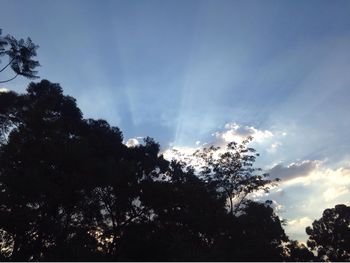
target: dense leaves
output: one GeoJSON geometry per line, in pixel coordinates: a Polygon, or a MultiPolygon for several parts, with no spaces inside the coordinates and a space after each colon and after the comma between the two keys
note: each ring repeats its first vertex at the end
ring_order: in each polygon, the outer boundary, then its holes
{"type": "Polygon", "coordinates": [[[218,193],[229,200],[229,209],[232,214],[237,213],[246,200],[246,197],[251,193],[258,190],[263,190],[267,191],[273,182],[267,179],[268,174],[261,173],[261,168],[254,168],[254,163],[257,156],[259,156],[253,148],[248,147],[249,142],[253,139],[249,137],[241,143],[243,144],[238,144],[234,142],[229,143],[224,149],[212,146],[195,152],[194,155],[196,163],[195,166],[199,167],[200,172],[199,176],[203,178],[207,183],[212,185],[216,188],[218,193]]]}
{"type": "Polygon", "coordinates": [[[350,207],[345,205],[336,205],[335,208],[330,209],[326,209],[323,214],[322,218],[313,222],[312,227],[308,227],[306,231],[309,236],[307,244],[312,250],[316,251],[318,256],[319,260],[334,261],[350,261],[350,207]]]}
{"type": "Polygon", "coordinates": [[[23,76],[29,79],[33,79],[38,78],[36,68],[40,66],[39,62],[33,59],[37,55],[36,51],[38,46],[34,44],[30,38],[17,40],[17,39],[10,35],[3,37],[2,38],[0,34],[0,58],[6,56],[9,60],[4,62],[4,64],[0,66],[0,73],[4,73],[7,69],[11,68],[14,74],[14,75],[7,79],[0,79],[0,83],[8,82],[14,79],[18,76],[23,76]]]}
{"type": "Polygon", "coordinates": [[[200,168],[176,161],[168,162],[161,156],[159,145],[152,139],[146,138],[143,144],[129,148],[124,145],[121,131],[102,120],[84,119],[73,98],[64,95],[59,85],[44,81],[28,85],[27,94],[0,93],[0,124],[1,128],[0,161],[0,217],[1,259],[9,261],[203,261],[268,261],[295,260],[312,259],[306,248],[290,241],[284,232],[281,221],[268,203],[258,203],[248,200],[247,195],[257,190],[267,190],[271,182],[253,166],[256,155],[247,145],[230,144],[226,153],[221,153],[214,159],[215,149],[206,149],[204,153],[197,153],[204,161],[200,168]]]}

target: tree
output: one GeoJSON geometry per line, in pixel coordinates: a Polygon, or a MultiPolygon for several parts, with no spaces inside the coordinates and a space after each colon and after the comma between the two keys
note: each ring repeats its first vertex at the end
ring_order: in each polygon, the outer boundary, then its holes
{"type": "Polygon", "coordinates": [[[218,194],[224,196],[229,203],[229,210],[232,215],[238,212],[249,194],[255,191],[262,190],[267,192],[272,184],[279,179],[273,180],[273,181],[266,179],[269,175],[265,173],[259,173],[263,170],[253,167],[256,157],[260,155],[255,152],[255,149],[248,147],[248,145],[253,138],[249,137],[241,143],[243,144],[238,144],[234,142],[229,143],[225,148],[215,147],[213,146],[199,150],[194,153],[194,157],[197,163],[194,164],[200,172],[199,176],[203,178],[209,185],[213,185],[217,190],[218,194]]]}
{"type": "Polygon", "coordinates": [[[79,214],[77,203],[80,198],[80,191],[84,181],[79,177],[82,161],[75,156],[80,148],[76,147],[80,144],[78,135],[83,124],[81,113],[77,107],[73,98],[63,95],[60,87],[47,81],[42,81],[38,84],[30,83],[27,94],[21,95],[12,92],[0,94],[0,101],[5,102],[0,108],[0,123],[3,128],[2,136],[3,140],[0,150],[0,178],[1,182],[0,221],[0,228],[8,234],[7,245],[12,247],[11,260],[21,261],[34,260],[41,260],[46,251],[52,250],[52,246],[57,244],[69,235],[73,235],[80,228],[72,218],[79,214]]]}
{"type": "Polygon", "coordinates": [[[0,156],[0,233],[8,252],[3,255],[9,260],[23,261],[32,260],[77,260],[81,261],[104,256],[113,258],[118,245],[117,241],[122,237],[125,230],[129,225],[148,220],[150,212],[138,203],[142,181],[162,171],[165,160],[158,157],[159,145],[150,139],[146,139],[145,144],[135,148],[127,148],[122,142],[122,135],[118,128],[110,126],[105,120],[84,120],[80,111],[72,97],[64,96],[60,86],[44,80],[38,83],[30,83],[26,94],[20,95],[13,92],[0,93],[0,119],[1,133],[0,156]]]}
{"type": "Polygon", "coordinates": [[[288,238],[285,233],[282,226],[282,222],[274,212],[269,202],[263,203],[247,201],[245,207],[241,209],[241,213],[238,217],[229,213],[229,219],[226,224],[215,239],[212,250],[211,261],[283,261],[285,258],[284,243],[288,243],[288,238]]]}
{"type": "Polygon", "coordinates": [[[307,227],[306,232],[309,236],[307,244],[313,251],[317,252],[318,259],[322,261],[350,261],[350,207],[342,204],[340,204],[331,209],[326,209],[323,213],[322,218],[313,222],[312,227],[307,227]]]}
{"type": "Polygon", "coordinates": [[[305,261],[310,262],[317,261],[317,259],[314,255],[305,245],[298,242],[294,240],[290,240],[287,244],[286,247],[284,259],[286,261],[298,262],[305,261]]]}
{"type": "Polygon", "coordinates": [[[46,80],[29,84],[25,95],[12,92],[0,93],[0,259],[6,261],[206,261],[256,261],[260,260],[277,261],[286,260],[283,245],[289,242],[282,227],[282,222],[268,203],[260,203],[249,200],[249,193],[262,189],[267,191],[270,181],[260,174],[260,169],[252,168],[256,155],[253,149],[246,147],[248,141],[241,145],[229,144],[227,153],[212,147],[196,153],[202,161],[199,171],[188,163],[179,161],[167,162],[160,153],[160,146],[152,138],[146,138],[143,144],[129,148],[123,144],[122,131],[103,120],[83,119],[82,114],[74,98],[64,95],[61,87],[46,80]],[[227,198],[240,197],[227,209],[227,198]]]}
{"type": "MultiPolygon", "coordinates": [[[[86,194],[87,202],[87,206],[85,210],[92,213],[86,217],[91,219],[92,225],[97,233],[100,241],[99,247],[109,260],[120,260],[120,245],[127,232],[135,226],[146,225],[152,218],[152,210],[142,202],[141,197],[142,193],[147,182],[152,181],[152,177],[162,172],[167,163],[164,159],[158,157],[159,149],[159,145],[152,140],[147,138],[143,144],[133,148],[128,148],[122,144],[122,150],[117,154],[116,148],[111,148],[110,144],[111,140],[105,140],[106,145],[99,143],[100,151],[97,156],[99,162],[102,162],[100,168],[99,175],[93,189],[86,194]],[[104,155],[109,147],[112,151],[108,155],[104,155]]],[[[126,256],[134,256],[135,252],[130,255],[126,256]]],[[[93,163],[97,163],[94,159],[93,163]]]]}
{"type": "Polygon", "coordinates": [[[40,66],[39,62],[33,59],[37,54],[36,51],[38,46],[34,44],[30,38],[17,40],[17,39],[10,35],[3,37],[0,36],[0,57],[7,56],[9,61],[4,63],[6,64],[0,68],[0,73],[4,72],[6,69],[11,68],[15,74],[8,79],[0,79],[0,83],[5,83],[15,79],[15,78],[19,76],[23,76],[29,79],[34,79],[38,78],[37,73],[34,69],[40,66]]]}
{"type": "MultiPolygon", "coordinates": [[[[212,243],[219,226],[223,225],[223,221],[226,220],[227,214],[222,204],[222,200],[217,199],[215,193],[206,187],[206,184],[194,174],[192,170],[185,170],[185,168],[180,162],[172,161],[167,171],[166,180],[149,180],[144,182],[140,199],[145,206],[149,207],[152,212],[152,217],[148,224],[153,230],[146,234],[148,244],[152,244],[153,250],[147,249],[144,254],[146,260],[177,261],[200,261],[207,260],[208,252],[211,248],[212,243]],[[161,249],[161,253],[157,252],[161,249]]],[[[142,242],[136,242],[132,239],[132,243],[144,244],[142,242]]],[[[132,257],[133,260],[138,260],[132,257]]]]}

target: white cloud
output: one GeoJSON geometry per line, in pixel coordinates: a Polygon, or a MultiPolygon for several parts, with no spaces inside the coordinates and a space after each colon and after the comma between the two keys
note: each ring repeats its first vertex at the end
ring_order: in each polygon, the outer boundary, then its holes
{"type": "MultiPolygon", "coordinates": [[[[192,161],[190,162],[198,164],[198,160],[196,160],[192,155],[195,151],[212,145],[221,147],[221,149],[215,153],[216,155],[225,152],[226,145],[230,142],[242,143],[248,136],[252,136],[254,142],[261,143],[270,138],[274,136],[272,132],[267,130],[260,130],[252,126],[241,126],[235,122],[225,124],[225,131],[218,131],[212,134],[215,138],[215,142],[205,143],[200,141],[196,141],[194,147],[179,146],[172,144],[168,144],[172,147],[165,150],[163,153],[164,158],[170,160],[174,159],[192,161]]],[[[272,147],[274,150],[282,144],[275,142],[277,143],[272,144],[272,147]]]]}
{"type": "Polygon", "coordinates": [[[192,156],[195,151],[199,149],[199,148],[190,147],[186,147],[174,146],[174,147],[167,149],[162,153],[165,159],[169,160],[169,161],[174,159],[178,160],[187,161],[194,161],[194,157],[192,156]]]}
{"type": "Polygon", "coordinates": [[[289,233],[293,233],[293,239],[296,238],[301,242],[306,243],[307,237],[305,234],[305,231],[306,227],[311,226],[311,225],[313,221],[310,217],[304,216],[305,217],[295,218],[291,220],[287,220],[286,231],[289,233]]]}
{"type": "Polygon", "coordinates": [[[287,166],[278,165],[273,168],[277,174],[274,175],[278,177],[287,178],[279,183],[278,188],[272,191],[266,198],[275,200],[283,205],[285,209],[281,216],[287,219],[288,223],[286,227],[286,231],[293,239],[297,239],[304,242],[307,238],[305,231],[305,226],[310,226],[313,220],[321,218],[323,211],[328,208],[331,208],[338,204],[343,204],[350,205],[350,195],[349,191],[350,187],[350,168],[346,167],[333,168],[327,167],[326,162],[305,160],[305,161],[291,164],[287,166]]]}
{"type": "Polygon", "coordinates": [[[260,130],[252,126],[242,126],[236,123],[237,122],[233,122],[231,123],[227,123],[225,126],[225,131],[212,133],[214,137],[215,136],[219,141],[219,143],[228,143],[234,141],[238,143],[240,143],[249,136],[253,137],[255,142],[260,143],[264,142],[265,140],[270,138],[274,136],[274,135],[271,131],[267,130],[260,130]]]}
{"type": "Polygon", "coordinates": [[[336,199],[340,196],[345,194],[349,192],[347,187],[343,186],[334,186],[336,187],[331,187],[326,190],[323,194],[323,198],[324,198],[326,202],[332,201],[336,199]]]}
{"type": "Polygon", "coordinates": [[[262,149],[266,153],[275,153],[282,146],[282,142],[276,140],[284,139],[282,138],[288,134],[285,132],[279,131],[261,130],[254,127],[253,126],[241,125],[235,122],[225,123],[224,129],[211,133],[215,140],[207,142],[196,141],[193,146],[180,146],[175,143],[169,143],[169,148],[164,150],[162,154],[166,159],[170,160],[174,159],[183,160],[189,160],[198,164],[191,155],[197,150],[212,146],[220,147],[221,149],[216,152],[215,156],[225,152],[227,144],[234,141],[239,144],[243,142],[249,136],[253,137],[253,141],[251,143],[252,147],[256,149],[259,153],[262,149]]]}
{"type": "Polygon", "coordinates": [[[130,138],[130,140],[129,138],[125,144],[126,146],[130,148],[130,147],[134,147],[140,144],[137,138],[130,138]]]}
{"type": "Polygon", "coordinates": [[[9,90],[5,88],[0,88],[0,93],[4,93],[9,92],[9,90]]]}
{"type": "Polygon", "coordinates": [[[308,217],[301,217],[303,218],[298,218],[288,221],[288,225],[290,226],[299,228],[302,227],[306,228],[308,226],[312,223],[312,220],[308,217]]]}
{"type": "Polygon", "coordinates": [[[275,153],[282,144],[279,142],[274,142],[274,144],[273,142],[267,150],[267,152],[274,153],[275,153]]]}

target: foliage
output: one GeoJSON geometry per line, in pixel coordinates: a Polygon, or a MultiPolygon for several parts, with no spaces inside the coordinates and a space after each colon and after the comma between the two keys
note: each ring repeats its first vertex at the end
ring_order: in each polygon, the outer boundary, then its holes
{"type": "Polygon", "coordinates": [[[309,236],[307,243],[311,249],[317,252],[318,259],[322,261],[350,261],[350,207],[342,204],[340,205],[336,205],[335,208],[325,210],[321,219],[313,221],[312,227],[307,227],[306,231],[309,236]]]}
{"type": "Polygon", "coordinates": [[[200,175],[208,184],[212,185],[216,188],[218,193],[225,197],[229,202],[229,209],[232,214],[237,213],[246,200],[247,196],[254,191],[263,190],[267,192],[269,188],[276,180],[272,181],[267,179],[268,174],[262,173],[260,168],[255,168],[254,163],[258,155],[255,151],[255,149],[248,147],[249,142],[253,139],[249,137],[241,143],[243,144],[238,144],[234,142],[229,143],[224,149],[213,146],[199,150],[194,153],[194,157],[199,160],[197,165],[200,171],[200,175]]]}
{"type": "Polygon", "coordinates": [[[294,240],[290,240],[286,245],[285,258],[286,261],[298,262],[302,261],[306,261],[310,262],[317,261],[317,259],[314,255],[305,245],[294,240]]]}
{"type": "Polygon", "coordinates": [[[17,39],[10,35],[8,35],[2,38],[0,35],[0,57],[7,56],[9,61],[5,65],[0,68],[0,73],[4,72],[9,66],[15,74],[14,76],[8,79],[4,80],[0,80],[0,83],[8,82],[14,79],[18,76],[23,76],[29,79],[33,79],[38,78],[37,73],[34,69],[40,66],[39,62],[33,59],[37,54],[36,51],[38,46],[34,44],[30,38],[17,40],[17,39]]]}
{"type": "Polygon", "coordinates": [[[247,201],[246,207],[241,215],[237,217],[229,214],[229,219],[220,234],[215,240],[214,247],[214,257],[210,260],[215,261],[282,261],[285,257],[285,252],[283,246],[284,242],[288,242],[288,238],[284,231],[280,220],[271,207],[269,202],[265,203],[258,203],[251,201],[247,201]]]}
{"type": "Polygon", "coordinates": [[[199,176],[196,168],[177,161],[167,162],[160,153],[160,147],[152,138],[146,138],[143,144],[129,148],[124,145],[122,134],[118,128],[112,127],[104,120],[84,119],[74,98],[64,95],[60,85],[45,80],[29,85],[26,95],[12,92],[0,93],[0,124],[1,128],[0,161],[0,221],[1,259],[9,261],[209,261],[282,261],[289,257],[284,245],[289,243],[279,218],[268,203],[257,203],[246,198],[247,194],[260,189],[267,190],[270,182],[253,167],[255,157],[249,154],[253,149],[230,143],[228,153],[222,153],[218,159],[206,158],[216,151],[207,150],[202,157],[208,162],[200,167],[202,172],[199,176]],[[227,198],[234,196],[245,196],[236,204],[240,211],[227,210],[227,198]],[[230,191],[228,196],[225,191],[230,191]]]}

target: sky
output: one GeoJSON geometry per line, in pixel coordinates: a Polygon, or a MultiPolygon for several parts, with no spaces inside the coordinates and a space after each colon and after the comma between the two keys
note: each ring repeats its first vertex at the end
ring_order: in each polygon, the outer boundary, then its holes
{"type": "MultiPolygon", "coordinates": [[[[186,152],[201,147],[207,143],[222,145],[232,140],[239,141],[251,134],[255,139],[252,144],[262,155],[256,163],[272,176],[282,178],[280,185],[267,194],[259,197],[273,200],[278,214],[287,220],[286,232],[293,238],[306,241],[305,227],[321,216],[324,209],[340,203],[350,205],[350,119],[347,115],[350,111],[350,2],[313,0],[265,1],[157,0],[109,1],[73,0],[42,1],[0,0],[0,26],[4,35],[10,34],[18,38],[30,37],[38,46],[38,59],[42,65],[39,70],[40,77],[62,85],[64,92],[76,98],[85,118],[102,118],[121,129],[126,143],[135,144],[147,135],[159,142],[164,153],[175,147],[186,152]]],[[[0,87],[24,93],[29,80],[18,78],[0,87]]]]}

